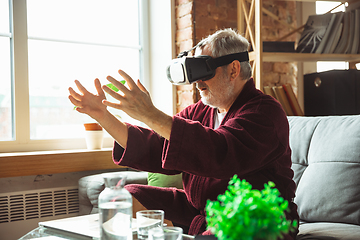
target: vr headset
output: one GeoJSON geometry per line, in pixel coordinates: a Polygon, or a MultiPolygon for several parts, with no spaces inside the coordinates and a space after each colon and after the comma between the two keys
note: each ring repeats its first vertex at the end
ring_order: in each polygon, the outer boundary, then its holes
{"type": "Polygon", "coordinates": [[[194,57],[188,57],[187,53],[193,49],[183,52],[179,54],[178,58],[172,60],[170,64],[166,69],[167,77],[172,84],[178,85],[191,84],[195,82],[200,80],[205,81],[210,79],[214,77],[216,72],[216,68],[222,66],[229,64],[236,59],[240,62],[249,61],[248,51],[243,52],[231,54],[223,56],[217,58],[213,58],[207,55],[202,55],[194,57]]]}

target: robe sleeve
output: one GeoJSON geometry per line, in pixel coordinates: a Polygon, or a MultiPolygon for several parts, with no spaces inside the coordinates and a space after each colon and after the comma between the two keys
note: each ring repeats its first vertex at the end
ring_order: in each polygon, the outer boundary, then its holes
{"type": "Polygon", "coordinates": [[[180,116],[174,116],[170,140],[165,142],[165,146],[163,156],[163,168],[168,169],[176,169],[196,175],[221,179],[230,179],[234,174],[243,175],[251,174],[262,169],[289,154],[287,142],[288,130],[288,124],[286,116],[281,108],[276,104],[261,104],[256,102],[249,107],[237,112],[226,120],[219,128],[215,130],[209,127],[205,127],[199,122],[183,118],[180,116]]]}
{"type": "Polygon", "coordinates": [[[130,167],[139,170],[143,171],[161,173],[171,175],[180,173],[179,171],[168,169],[162,169],[162,156],[164,143],[164,139],[155,132],[149,129],[127,124],[128,128],[128,138],[127,145],[126,149],[122,148],[117,142],[114,143],[113,154],[113,160],[115,164],[130,167]]]}

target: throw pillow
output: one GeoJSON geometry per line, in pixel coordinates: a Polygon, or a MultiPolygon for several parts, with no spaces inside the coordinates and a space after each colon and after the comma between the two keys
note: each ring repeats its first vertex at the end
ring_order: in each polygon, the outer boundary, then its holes
{"type": "Polygon", "coordinates": [[[166,187],[175,187],[181,189],[183,188],[182,179],[182,174],[172,175],[166,175],[158,173],[150,173],[149,171],[148,176],[148,184],[149,186],[166,187]]]}

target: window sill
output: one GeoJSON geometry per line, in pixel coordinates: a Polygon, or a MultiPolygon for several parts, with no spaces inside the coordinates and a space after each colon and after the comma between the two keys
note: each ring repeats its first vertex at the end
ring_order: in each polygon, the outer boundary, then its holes
{"type": "Polygon", "coordinates": [[[52,151],[30,152],[6,153],[0,153],[0,178],[48,174],[75,172],[97,170],[123,168],[114,164],[112,160],[112,148],[106,148],[99,150],[88,150],[84,149],[78,150],[64,150],[52,151]]]}

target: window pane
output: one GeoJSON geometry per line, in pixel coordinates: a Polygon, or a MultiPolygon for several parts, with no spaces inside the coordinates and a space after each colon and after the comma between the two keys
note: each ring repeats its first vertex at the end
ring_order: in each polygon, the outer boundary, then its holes
{"type": "Polygon", "coordinates": [[[12,120],[12,109],[11,80],[10,56],[10,39],[5,37],[0,37],[0,87],[0,141],[6,141],[13,140],[13,136],[12,134],[13,130],[12,125],[13,127],[12,120]]]}
{"type": "MultiPolygon", "coordinates": [[[[92,81],[98,77],[103,84],[109,83],[105,78],[108,74],[119,78],[117,71],[121,67],[135,78],[139,78],[140,73],[139,62],[139,38],[138,1],[116,0],[55,0],[51,1],[45,0],[27,0],[28,20],[29,81],[30,107],[30,139],[80,138],[84,133],[82,123],[89,121],[89,117],[74,111],[74,107],[68,99],[68,86],[76,88],[73,80],[77,79],[92,92],[96,92],[92,81]],[[119,46],[132,46],[132,48],[124,48],[119,46]],[[53,41],[44,41],[48,39],[53,41]]],[[[116,110],[112,110],[117,115],[124,115],[116,110]]]]}
{"type": "Polygon", "coordinates": [[[139,45],[138,16],[138,1],[132,0],[62,0],[30,0],[27,1],[28,15],[28,34],[32,37],[38,37],[77,41],[104,43],[111,44],[130,45],[135,46],[139,45]]]}
{"type": "MultiPolygon", "coordinates": [[[[77,79],[85,85],[91,92],[96,93],[95,89],[93,85],[93,80],[98,77],[103,84],[107,83],[106,76],[111,75],[119,79],[120,75],[116,71],[121,68],[126,71],[136,79],[139,78],[139,50],[116,47],[107,47],[92,45],[63,43],[48,41],[28,40],[29,58],[29,77],[30,99],[30,133],[31,139],[77,138],[83,136],[83,130],[82,123],[86,120],[85,115],[79,113],[73,110],[73,106],[68,99],[68,86],[76,88],[73,80],[77,79]]],[[[116,113],[118,116],[122,113],[116,113]]]]}
{"type": "Polygon", "coordinates": [[[321,72],[330,70],[334,69],[345,70],[343,69],[348,69],[348,62],[317,62],[317,72],[321,72]]]}
{"type": "MultiPolygon", "coordinates": [[[[338,5],[342,3],[340,2],[322,1],[316,1],[316,13],[319,14],[323,14],[338,6],[338,5]]],[[[333,12],[345,11],[345,6],[343,3],[341,6],[337,8],[332,11],[333,12]]]]}
{"type": "Polygon", "coordinates": [[[7,0],[0,0],[0,33],[9,33],[9,1],[7,0]]]}

